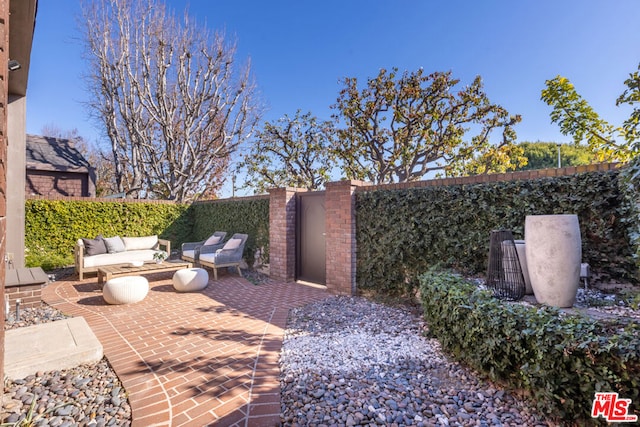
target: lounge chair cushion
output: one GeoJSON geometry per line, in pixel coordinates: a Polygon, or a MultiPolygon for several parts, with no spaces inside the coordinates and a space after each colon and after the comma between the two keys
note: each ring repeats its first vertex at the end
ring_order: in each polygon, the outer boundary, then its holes
{"type": "Polygon", "coordinates": [[[182,256],[185,257],[189,258],[193,260],[195,259],[195,250],[183,250],[182,252],[182,256]]]}
{"type": "Polygon", "coordinates": [[[107,249],[105,243],[102,236],[98,235],[95,239],[84,239],[86,238],[81,239],[82,243],[84,246],[86,255],[90,256],[92,255],[107,254],[107,249]]]}
{"type": "Polygon", "coordinates": [[[233,250],[238,248],[242,242],[242,240],[240,239],[234,239],[232,238],[226,243],[222,249],[223,250],[233,250]]]}
{"type": "Polygon", "coordinates": [[[204,243],[204,245],[214,245],[220,242],[221,238],[220,236],[211,235],[204,243]]]}

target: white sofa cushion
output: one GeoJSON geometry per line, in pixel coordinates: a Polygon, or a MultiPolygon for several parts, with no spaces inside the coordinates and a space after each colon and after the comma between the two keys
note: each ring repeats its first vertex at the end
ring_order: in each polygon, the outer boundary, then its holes
{"type": "Polygon", "coordinates": [[[138,250],[151,249],[155,249],[158,242],[158,238],[157,234],[152,236],[136,237],[122,237],[126,251],[138,250]]]}
{"type": "Polygon", "coordinates": [[[115,264],[128,263],[132,261],[146,261],[150,262],[153,261],[153,255],[156,251],[152,249],[148,249],[144,250],[134,250],[110,254],[102,254],[91,256],[84,256],[84,266],[85,268],[102,266],[115,264]]]}

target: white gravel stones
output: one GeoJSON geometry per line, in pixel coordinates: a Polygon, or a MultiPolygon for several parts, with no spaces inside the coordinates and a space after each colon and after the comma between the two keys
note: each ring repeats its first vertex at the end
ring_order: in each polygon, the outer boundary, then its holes
{"type": "Polygon", "coordinates": [[[405,309],[388,307],[359,298],[333,297],[291,311],[281,356],[281,416],[283,424],[289,426],[354,426],[358,425],[379,426],[476,426],[509,425],[548,426],[532,409],[509,394],[479,379],[470,371],[447,359],[436,340],[423,337],[424,325],[420,316],[405,309]]]}
{"type": "MultiPolygon", "coordinates": [[[[71,369],[37,373],[22,379],[9,380],[4,384],[0,412],[0,422],[13,425],[56,426],[131,426],[131,410],[126,393],[119,379],[104,357],[98,363],[81,365],[71,369]],[[34,424],[26,423],[29,417],[34,424]]],[[[20,319],[15,319],[15,312],[8,317],[5,324],[5,329],[9,329],[58,320],[66,317],[58,311],[44,304],[40,307],[21,310],[20,319]]]]}
{"type": "MultiPolygon", "coordinates": [[[[311,331],[291,329],[287,330],[287,341],[281,353],[281,363],[291,372],[323,371],[360,372],[364,370],[373,369],[384,371],[384,367],[401,359],[414,358],[428,360],[434,363],[443,363],[444,359],[439,350],[439,344],[435,339],[427,340],[418,333],[423,326],[422,321],[405,312],[361,300],[352,299],[354,305],[340,304],[338,311],[332,304],[343,300],[331,299],[320,306],[314,321],[310,319],[307,324],[311,331]]],[[[305,309],[299,309],[293,313],[294,320],[305,309]]]]}

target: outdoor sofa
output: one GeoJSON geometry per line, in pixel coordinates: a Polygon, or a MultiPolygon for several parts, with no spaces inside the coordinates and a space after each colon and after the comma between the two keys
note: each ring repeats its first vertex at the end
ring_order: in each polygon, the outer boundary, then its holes
{"type": "Polygon", "coordinates": [[[171,253],[169,240],[159,239],[157,235],[152,236],[134,237],[124,237],[116,236],[108,238],[98,236],[94,239],[78,239],[75,246],[74,251],[75,270],[78,274],[79,280],[83,280],[85,273],[93,272],[97,272],[98,268],[104,266],[108,265],[128,263],[133,261],[154,262],[154,254],[162,249],[167,254],[171,253]]]}

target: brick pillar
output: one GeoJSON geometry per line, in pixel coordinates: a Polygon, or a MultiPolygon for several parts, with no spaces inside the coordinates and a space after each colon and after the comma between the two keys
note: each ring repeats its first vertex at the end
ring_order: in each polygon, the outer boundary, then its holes
{"type": "Polygon", "coordinates": [[[296,245],[296,189],[290,188],[279,188],[268,191],[270,195],[269,208],[270,221],[269,238],[269,271],[270,277],[287,282],[294,281],[295,277],[296,255],[295,251],[296,245]]]}
{"type": "Polygon", "coordinates": [[[6,184],[7,150],[7,129],[8,79],[8,63],[9,31],[8,27],[9,17],[9,1],[0,0],[0,7],[0,107],[0,379],[4,380],[4,326],[5,322],[4,307],[5,263],[4,259],[6,248],[6,184]]]}
{"type": "Polygon", "coordinates": [[[356,238],[355,215],[355,188],[366,183],[347,180],[327,183],[325,195],[326,223],[325,227],[326,237],[326,284],[328,292],[341,295],[356,295],[356,238]]]}

